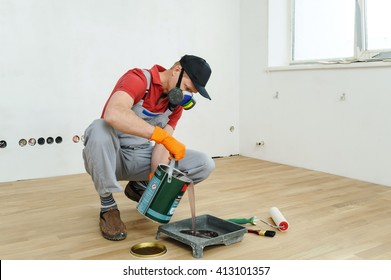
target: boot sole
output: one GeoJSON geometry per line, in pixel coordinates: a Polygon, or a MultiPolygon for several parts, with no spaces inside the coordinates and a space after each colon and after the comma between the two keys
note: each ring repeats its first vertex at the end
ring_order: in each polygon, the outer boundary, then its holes
{"type": "Polygon", "coordinates": [[[124,193],[126,197],[133,201],[138,202],[139,202],[139,201],[141,197],[141,196],[133,192],[129,193],[125,190],[124,193]]]}

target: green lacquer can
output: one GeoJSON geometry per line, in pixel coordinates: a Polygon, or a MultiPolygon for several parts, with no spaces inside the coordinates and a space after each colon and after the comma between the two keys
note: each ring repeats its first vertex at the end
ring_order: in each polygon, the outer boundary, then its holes
{"type": "Polygon", "coordinates": [[[154,175],[150,181],[138,204],[137,209],[141,214],[154,221],[163,224],[168,223],[173,215],[180,201],[188,186],[192,181],[182,172],[177,169],[161,163],[155,171],[154,175]]]}

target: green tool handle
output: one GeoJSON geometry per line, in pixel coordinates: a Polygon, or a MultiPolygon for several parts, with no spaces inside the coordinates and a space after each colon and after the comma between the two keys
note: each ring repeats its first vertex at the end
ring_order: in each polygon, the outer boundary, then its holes
{"type": "Polygon", "coordinates": [[[238,224],[245,224],[250,223],[249,219],[245,218],[230,218],[232,219],[227,219],[228,221],[238,224]]]}

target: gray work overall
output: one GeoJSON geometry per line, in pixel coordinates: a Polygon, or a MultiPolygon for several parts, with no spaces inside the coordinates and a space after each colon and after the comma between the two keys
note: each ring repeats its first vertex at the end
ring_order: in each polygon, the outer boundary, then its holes
{"type": "MultiPolygon", "coordinates": [[[[104,119],[97,119],[87,128],[84,134],[84,143],[83,156],[85,168],[88,174],[90,174],[99,195],[121,191],[122,187],[117,181],[143,181],[148,180],[148,176],[150,172],[152,151],[154,147],[153,143],[147,139],[127,134],[114,129],[104,119]]],[[[179,161],[178,169],[185,173],[196,184],[206,179],[215,167],[213,159],[209,156],[201,152],[187,149],[184,158],[179,161]]],[[[168,108],[163,114],[152,114],[143,107],[143,99],[132,107],[132,110],[141,118],[153,126],[158,126],[164,128],[168,122],[171,112],[168,108]]],[[[150,79],[149,72],[143,71],[147,78],[147,84],[150,85],[150,79]]]]}

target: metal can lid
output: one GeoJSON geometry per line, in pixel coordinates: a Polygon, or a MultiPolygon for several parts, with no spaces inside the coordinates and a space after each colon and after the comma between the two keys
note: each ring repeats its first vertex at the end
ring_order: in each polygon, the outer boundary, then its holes
{"type": "Polygon", "coordinates": [[[132,246],[130,250],[130,253],[136,257],[145,258],[155,257],[164,255],[167,251],[166,246],[160,243],[152,242],[142,242],[144,243],[139,243],[132,246]]]}

